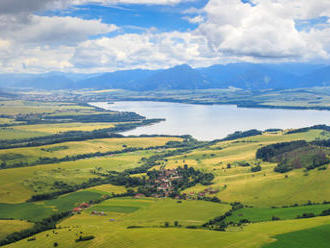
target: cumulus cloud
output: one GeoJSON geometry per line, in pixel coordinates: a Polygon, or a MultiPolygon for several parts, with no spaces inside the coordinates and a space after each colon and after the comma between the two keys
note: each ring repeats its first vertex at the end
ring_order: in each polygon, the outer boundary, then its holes
{"type": "Polygon", "coordinates": [[[0,3],[0,14],[10,14],[25,13],[29,13],[45,9],[54,8],[62,8],[68,5],[71,1],[67,0],[30,0],[26,1],[22,0],[1,0],[0,3]]]}
{"type": "Polygon", "coordinates": [[[155,34],[150,33],[144,34],[126,34],[111,38],[102,38],[95,40],[83,42],[77,48],[74,55],[70,61],[74,65],[79,68],[91,68],[99,66],[102,68],[108,68],[108,70],[128,69],[133,68],[150,68],[157,69],[184,63],[189,63],[193,65],[197,63],[203,63],[203,59],[201,55],[203,52],[200,44],[203,43],[203,37],[198,37],[189,33],[171,32],[155,34]]]}
{"type": "Polygon", "coordinates": [[[260,58],[299,58],[310,57],[311,55],[324,57],[326,54],[322,46],[318,45],[316,40],[310,38],[306,40],[307,35],[298,31],[295,26],[295,18],[312,18],[323,14],[327,14],[330,6],[330,2],[321,0],[319,4],[315,4],[315,1],[289,0],[254,0],[252,4],[245,4],[239,0],[210,0],[204,9],[208,20],[199,26],[198,31],[207,38],[210,49],[217,53],[230,54],[240,56],[248,56],[260,58]],[[306,3],[308,7],[302,5],[302,1],[306,3]]]}
{"type": "Polygon", "coordinates": [[[101,20],[86,20],[74,17],[60,17],[56,16],[52,17],[32,15],[33,16],[26,17],[24,21],[16,17],[4,18],[0,25],[1,32],[0,37],[5,38],[23,44],[52,45],[72,45],[78,42],[86,40],[90,36],[103,34],[112,32],[118,28],[114,25],[101,23],[101,20]]]}
{"type": "Polygon", "coordinates": [[[202,9],[191,9],[184,11],[185,19],[199,26],[194,30],[183,32],[170,31],[162,33],[158,30],[145,30],[138,34],[126,33],[111,37],[104,35],[119,29],[116,25],[107,24],[98,19],[94,20],[86,20],[78,17],[40,16],[34,12],[51,8],[64,8],[71,5],[92,2],[99,4],[167,4],[174,5],[188,0],[45,0],[31,0],[27,1],[15,0],[1,0],[0,5],[0,66],[3,71],[42,71],[57,70],[91,72],[124,69],[142,68],[157,69],[187,63],[193,66],[205,66],[217,63],[241,61],[306,61],[323,59],[328,60],[330,52],[330,20],[325,18],[324,24],[315,24],[310,20],[322,17],[330,17],[330,0],[313,1],[309,0],[250,0],[250,4],[244,3],[240,0],[209,0],[208,4],[202,9]],[[302,28],[297,29],[297,21],[302,24],[302,28]],[[309,27],[304,29],[304,23],[309,27]]]}

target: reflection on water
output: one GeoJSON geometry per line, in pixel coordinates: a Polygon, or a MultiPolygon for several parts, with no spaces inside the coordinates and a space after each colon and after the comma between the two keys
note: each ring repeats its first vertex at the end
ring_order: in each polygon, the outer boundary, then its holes
{"type": "Polygon", "coordinates": [[[104,102],[100,103],[93,103],[93,105],[110,110],[135,112],[148,118],[164,118],[167,120],[151,126],[146,126],[122,133],[126,135],[159,134],[178,135],[189,134],[200,140],[210,140],[222,138],[235,131],[242,131],[252,129],[264,130],[270,128],[297,128],[321,124],[330,124],[330,111],[302,110],[264,109],[238,108],[232,105],[198,105],[175,103],[153,102],[144,101],[134,102],[124,101],[126,102],[117,102],[110,104],[104,102]]]}

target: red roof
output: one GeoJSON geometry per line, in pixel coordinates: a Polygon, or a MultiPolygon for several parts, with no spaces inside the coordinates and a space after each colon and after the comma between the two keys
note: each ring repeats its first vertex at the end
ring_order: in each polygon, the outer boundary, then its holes
{"type": "Polygon", "coordinates": [[[89,207],[89,204],[87,203],[81,203],[80,206],[80,208],[85,208],[89,207]]]}
{"type": "Polygon", "coordinates": [[[79,212],[83,210],[79,207],[77,207],[72,210],[75,212],[79,212]]]}

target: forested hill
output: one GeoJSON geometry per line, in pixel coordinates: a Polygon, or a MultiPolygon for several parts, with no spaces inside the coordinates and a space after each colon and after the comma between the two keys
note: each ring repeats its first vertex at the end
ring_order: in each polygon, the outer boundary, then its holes
{"type": "Polygon", "coordinates": [[[158,70],[144,70],[140,69],[111,72],[100,74],[78,74],[54,72],[43,74],[0,74],[0,87],[26,87],[44,89],[81,89],[85,88],[100,89],[121,89],[141,91],[150,90],[168,90],[191,89],[225,88],[232,87],[255,90],[270,89],[281,89],[300,88],[320,86],[330,86],[330,66],[318,64],[296,63],[266,64],[242,63],[235,63],[224,65],[215,65],[203,68],[193,68],[188,65],[180,65],[168,69],[158,70]]]}

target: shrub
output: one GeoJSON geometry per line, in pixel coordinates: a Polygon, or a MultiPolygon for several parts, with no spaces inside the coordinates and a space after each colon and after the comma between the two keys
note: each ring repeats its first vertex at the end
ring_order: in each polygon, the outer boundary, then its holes
{"type": "Polygon", "coordinates": [[[87,235],[89,236],[81,236],[77,239],[74,241],[77,242],[86,241],[91,240],[95,238],[95,236],[91,235],[87,235]]]}
{"type": "Polygon", "coordinates": [[[275,221],[276,221],[280,220],[280,218],[275,216],[272,216],[272,220],[275,221]]]}

